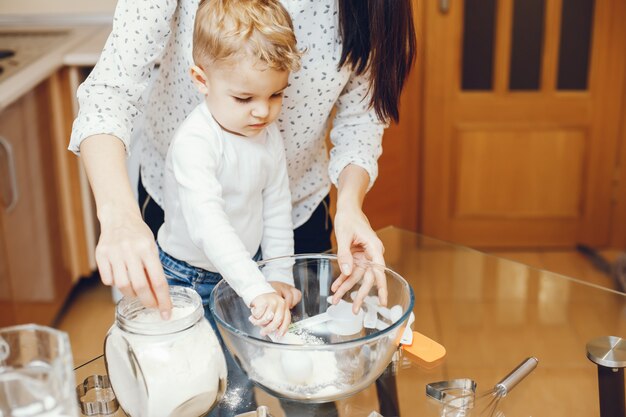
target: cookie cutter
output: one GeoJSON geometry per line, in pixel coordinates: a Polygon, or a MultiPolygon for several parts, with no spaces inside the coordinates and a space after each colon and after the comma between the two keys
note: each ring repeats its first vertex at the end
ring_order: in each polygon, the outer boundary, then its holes
{"type": "Polygon", "coordinates": [[[473,380],[468,378],[455,379],[430,383],[426,385],[426,395],[431,398],[443,404],[457,409],[466,410],[473,407],[477,387],[477,383],[473,380]]]}
{"type": "Polygon", "coordinates": [[[118,410],[119,406],[107,375],[90,375],[80,384],[76,385],[76,393],[82,414],[87,416],[112,414],[118,410]]]}

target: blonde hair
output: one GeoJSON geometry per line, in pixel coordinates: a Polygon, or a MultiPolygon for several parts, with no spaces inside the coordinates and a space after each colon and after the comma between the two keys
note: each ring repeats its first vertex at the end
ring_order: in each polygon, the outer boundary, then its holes
{"type": "Polygon", "coordinates": [[[281,70],[297,71],[300,67],[301,52],[296,48],[296,40],[291,19],[288,13],[278,0],[202,0],[197,11],[194,28],[193,49],[193,58],[196,64],[200,66],[216,62],[222,62],[233,58],[252,57],[274,69],[281,70]]]}

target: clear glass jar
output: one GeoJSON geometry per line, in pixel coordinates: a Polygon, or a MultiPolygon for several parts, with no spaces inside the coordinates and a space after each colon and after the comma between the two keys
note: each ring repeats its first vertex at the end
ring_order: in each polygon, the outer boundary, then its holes
{"type": "Polygon", "coordinates": [[[75,393],[75,380],[72,366],[73,362],[69,338],[66,333],[44,326],[29,324],[0,329],[0,416],[76,417],[78,408],[75,393]]]}
{"type": "Polygon", "coordinates": [[[123,298],[118,304],[116,310],[116,321],[109,331],[105,341],[105,361],[111,384],[120,405],[129,417],[201,416],[205,414],[222,398],[226,385],[227,368],[220,344],[208,321],[204,317],[204,312],[200,296],[190,288],[170,286],[173,305],[171,320],[164,321],[157,310],[144,307],[137,298],[123,298]]]}

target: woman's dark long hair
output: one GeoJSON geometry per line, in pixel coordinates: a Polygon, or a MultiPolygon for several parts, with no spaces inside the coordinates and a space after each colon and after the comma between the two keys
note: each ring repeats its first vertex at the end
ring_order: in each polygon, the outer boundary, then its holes
{"type": "Polygon", "coordinates": [[[416,51],[415,29],[412,12],[411,0],[339,0],[339,13],[340,31],[343,43],[343,48],[339,67],[347,64],[360,75],[368,69],[371,74],[371,103],[379,119],[387,121],[391,119],[398,123],[399,117],[399,102],[401,92],[415,59],[416,51]]]}

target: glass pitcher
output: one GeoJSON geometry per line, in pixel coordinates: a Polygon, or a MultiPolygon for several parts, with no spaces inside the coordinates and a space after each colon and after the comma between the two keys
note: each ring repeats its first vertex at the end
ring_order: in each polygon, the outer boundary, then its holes
{"type": "Polygon", "coordinates": [[[24,417],[36,416],[45,417],[78,417],[78,407],[74,390],[75,384],[72,355],[68,334],[41,325],[29,324],[4,328],[0,329],[0,416],[13,417],[17,416],[24,417]]]}
{"type": "Polygon", "coordinates": [[[170,294],[173,304],[172,317],[166,321],[161,319],[158,310],[144,307],[137,298],[123,298],[116,307],[116,321],[109,331],[105,343],[105,362],[111,385],[120,405],[129,417],[195,417],[206,414],[222,397],[226,386],[226,363],[220,344],[208,321],[204,317],[204,312],[200,296],[190,288],[170,286],[170,294]]]}

